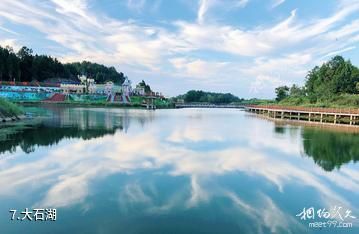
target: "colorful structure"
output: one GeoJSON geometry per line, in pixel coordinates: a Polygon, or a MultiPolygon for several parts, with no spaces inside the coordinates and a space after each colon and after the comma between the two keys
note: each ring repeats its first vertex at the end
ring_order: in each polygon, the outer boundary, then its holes
{"type": "Polygon", "coordinates": [[[142,86],[137,85],[135,89],[133,89],[132,94],[140,96],[144,96],[145,94],[145,88],[142,86]]]}
{"type": "Polygon", "coordinates": [[[126,76],[126,78],[123,84],[122,85],[122,102],[126,104],[130,103],[131,102],[130,98],[131,88],[131,82],[126,76]]]}
{"type": "Polygon", "coordinates": [[[83,84],[61,84],[60,86],[61,92],[65,94],[69,94],[74,93],[81,94],[86,92],[86,86],[83,84]]]}
{"type": "Polygon", "coordinates": [[[109,81],[104,84],[96,84],[94,80],[84,76],[80,76],[78,77],[81,82],[72,81],[65,81],[57,83],[23,82],[0,82],[0,97],[2,97],[13,101],[34,102],[42,101],[47,102],[62,102],[66,101],[81,102],[97,102],[95,103],[107,102],[123,104],[131,104],[131,96],[138,96],[132,100],[137,105],[143,105],[150,109],[154,108],[154,100],[163,98],[161,94],[153,92],[149,93],[145,93],[145,88],[141,86],[136,86],[136,88],[132,89],[130,80],[126,77],[122,85],[117,85],[111,81],[109,81]]]}

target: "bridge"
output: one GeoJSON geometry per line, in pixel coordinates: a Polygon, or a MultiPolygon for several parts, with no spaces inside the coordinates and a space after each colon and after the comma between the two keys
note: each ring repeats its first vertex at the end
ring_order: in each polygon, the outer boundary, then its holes
{"type": "Polygon", "coordinates": [[[304,121],[309,122],[314,122],[323,124],[344,125],[359,125],[359,108],[325,108],[307,107],[285,106],[280,106],[270,105],[266,106],[256,105],[250,105],[245,107],[245,111],[251,112],[275,119],[304,121]]]}
{"type": "Polygon", "coordinates": [[[244,105],[232,104],[219,104],[201,103],[187,103],[183,104],[177,103],[176,105],[175,103],[175,108],[231,108],[240,109],[244,109],[245,107],[244,105]]]}

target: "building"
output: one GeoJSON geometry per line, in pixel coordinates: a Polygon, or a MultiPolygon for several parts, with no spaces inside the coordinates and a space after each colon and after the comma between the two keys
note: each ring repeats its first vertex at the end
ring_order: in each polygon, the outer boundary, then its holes
{"type": "Polygon", "coordinates": [[[61,92],[65,94],[69,94],[73,93],[82,94],[86,92],[86,86],[82,84],[61,84],[60,86],[61,92]]]}
{"type": "Polygon", "coordinates": [[[122,90],[121,86],[115,84],[111,81],[109,81],[104,84],[96,84],[96,89],[94,93],[97,94],[101,94],[109,96],[110,95],[117,92],[118,93],[120,93],[122,90]]]}
{"type": "Polygon", "coordinates": [[[132,94],[135,95],[140,96],[144,96],[145,94],[145,88],[142,86],[137,85],[135,89],[133,89],[132,94]]]}
{"type": "Polygon", "coordinates": [[[95,80],[90,78],[85,77],[87,76],[82,75],[80,76],[78,76],[78,78],[81,82],[82,85],[85,85],[86,89],[86,93],[93,94],[95,94],[97,89],[96,87],[95,80]]]}

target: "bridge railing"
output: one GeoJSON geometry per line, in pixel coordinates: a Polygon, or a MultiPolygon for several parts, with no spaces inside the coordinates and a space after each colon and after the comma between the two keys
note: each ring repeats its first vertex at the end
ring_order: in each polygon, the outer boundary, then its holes
{"type": "Polygon", "coordinates": [[[270,105],[249,105],[246,107],[253,108],[259,108],[271,110],[280,110],[297,111],[312,112],[329,113],[348,114],[359,114],[359,108],[332,108],[312,107],[306,107],[290,106],[270,105]]]}

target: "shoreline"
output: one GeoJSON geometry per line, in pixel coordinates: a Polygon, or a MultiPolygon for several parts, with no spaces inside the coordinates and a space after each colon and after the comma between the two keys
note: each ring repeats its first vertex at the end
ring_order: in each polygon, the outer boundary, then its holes
{"type": "Polygon", "coordinates": [[[21,107],[20,107],[16,104],[6,99],[2,98],[0,98],[0,122],[11,122],[19,120],[25,118],[24,112],[21,107]]]}
{"type": "MultiPolygon", "coordinates": [[[[37,105],[55,105],[64,106],[69,105],[67,106],[84,107],[95,107],[114,108],[135,109],[142,109],[147,110],[149,109],[144,106],[136,104],[132,104],[114,103],[106,103],[86,102],[65,102],[67,101],[61,102],[57,102],[37,101],[14,101],[12,102],[22,106],[37,105]]],[[[175,109],[175,107],[170,107],[156,106],[156,109],[175,109]]]]}
{"type": "Polygon", "coordinates": [[[301,123],[304,125],[319,125],[335,126],[339,128],[354,128],[359,129],[359,114],[357,109],[346,109],[336,108],[309,108],[296,107],[274,106],[252,106],[254,105],[245,107],[246,112],[252,113],[265,119],[268,119],[279,122],[292,122],[301,123]]]}
{"type": "Polygon", "coordinates": [[[303,120],[297,120],[293,119],[291,120],[287,119],[283,119],[268,117],[268,116],[251,113],[247,112],[247,114],[260,119],[269,121],[279,125],[290,125],[300,127],[309,128],[320,129],[328,131],[344,132],[351,133],[359,133],[359,127],[355,125],[340,124],[336,124],[325,122],[322,123],[318,122],[311,122],[303,120]]]}
{"type": "Polygon", "coordinates": [[[1,118],[0,119],[0,123],[4,123],[15,122],[23,120],[27,118],[25,114],[21,114],[23,115],[9,117],[1,118]]]}

